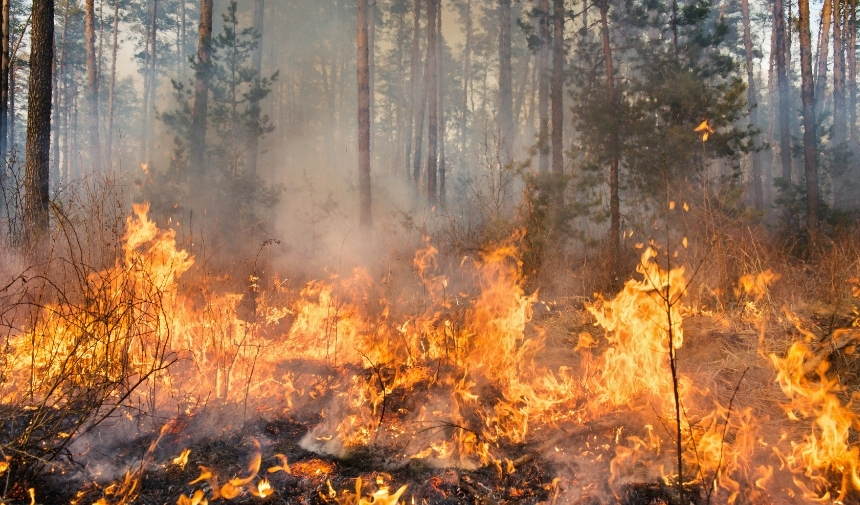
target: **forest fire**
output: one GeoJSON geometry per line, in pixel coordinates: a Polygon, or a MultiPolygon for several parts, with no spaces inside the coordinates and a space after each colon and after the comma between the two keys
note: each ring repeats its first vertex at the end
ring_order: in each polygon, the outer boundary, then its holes
{"type": "Polygon", "coordinates": [[[858,104],[857,1],[565,0],[4,0],[0,9],[0,504],[142,505],[277,504],[356,505],[671,505],[860,504],[860,108],[858,104]]]}
{"type": "MultiPolygon", "coordinates": [[[[25,410],[73,408],[51,384],[69,369],[54,359],[68,346],[81,346],[83,363],[100,371],[99,380],[136,376],[150,385],[143,389],[115,389],[156,411],[179,411],[181,416],[163,425],[140,464],[120,481],[87,491],[74,500],[78,504],[97,492],[99,503],[131,503],[146,493],[140,479],[173,466],[183,476],[186,464],[200,469],[171,499],[182,505],[254,497],[261,500],[310,486],[321,500],[342,503],[399,503],[401,499],[432,503],[445,495],[444,471],[460,472],[454,487],[473,496],[533,496],[545,501],[579,503],[591,496],[624,500],[639,487],[657,485],[668,501],[677,487],[693,501],[705,499],[722,503],[748,503],[796,495],[811,500],[844,500],[860,491],[857,447],[852,434],[860,422],[852,403],[843,401],[838,380],[827,376],[827,361],[820,361],[813,380],[804,369],[812,354],[806,344],[795,341],[785,355],[760,353],[761,367],[769,364],[783,396],[764,409],[788,421],[779,437],[762,429],[761,405],[748,405],[736,397],[744,372],[727,403],[683,370],[674,378],[671,370],[685,341],[683,322],[692,312],[683,302],[686,284],[684,267],[662,270],[656,248],[643,250],[637,279],[628,280],[615,298],[586,305],[599,332],[581,332],[568,364],[549,366],[545,330],[532,319],[539,294],[523,290],[514,236],[478,258],[464,258],[459,267],[463,292],[455,292],[437,264],[437,251],[429,242],[414,254],[415,285],[425,296],[415,304],[389,298],[372,299],[374,280],[358,269],[350,277],[311,281],[295,292],[264,290],[255,322],[244,322],[235,315],[241,294],[209,294],[204,302],[182,284],[195,259],[177,247],[173,230],[159,230],[141,204],[127,220],[123,263],[89,276],[86,303],[49,305],[10,346],[13,369],[3,389],[4,405],[22,404],[25,410]],[[212,391],[224,404],[244,404],[271,419],[291,419],[297,428],[290,456],[269,450],[277,445],[278,431],[268,431],[265,444],[254,438],[244,464],[233,471],[194,462],[202,440],[189,431],[189,419],[208,417],[207,409],[189,405],[212,391]],[[345,490],[331,484],[342,462],[366,453],[381,467],[362,471],[345,490]],[[388,482],[404,478],[377,472],[416,468],[443,473],[422,484],[406,481],[392,494],[388,482]],[[122,303],[141,314],[120,313],[111,321],[98,320],[106,304],[130,297],[122,303]],[[538,459],[556,470],[538,470],[537,482],[511,484],[538,459]],[[157,447],[176,447],[166,440],[187,440],[193,447],[180,447],[159,466],[157,447]],[[683,412],[676,431],[674,389],[683,412]],[[675,460],[678,436],[681,442],[680,472],[675,460]],[[93,334],[112,335],[110,340],[86,339],[93,334]],[[106,324],[116,325],[110,333],[97,333],[106,324]],[[604,471],[572,470],[586,466],[604,471]]],[[[757,300],[775,276],[768,271],[739,283],[757,300]]],[[[58,388],[82,388],[96,379],[75,367],[76,374],[58,388]]],[[[13,455],[1,469],[11,470],[17,462],[13,455]]],[[[73,431],[58,437],[83,436],[73,431]]]]}

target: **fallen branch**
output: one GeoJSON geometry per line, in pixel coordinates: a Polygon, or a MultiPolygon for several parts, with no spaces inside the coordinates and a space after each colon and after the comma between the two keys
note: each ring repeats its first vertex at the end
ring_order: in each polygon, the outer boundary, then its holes
{"type": "Polygon", "coordinates": [[[832,336],[822,340],[812,349],[810,358],[805,361],[803,365],[803,375],[808,375],[816,371],[821,362],[833,353],[857,341],[860,341],[860,329],[850,328],[852,329],[840,329],[833,332],[832,336]]]}

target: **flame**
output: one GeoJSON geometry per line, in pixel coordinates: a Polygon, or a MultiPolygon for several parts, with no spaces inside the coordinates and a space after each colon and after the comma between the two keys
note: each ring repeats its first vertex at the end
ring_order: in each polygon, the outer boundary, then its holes
{"type": "MultiPolygon", "coordinates": [[[[355,494],[353,494],[348,491],[344,491],[340,497],[332,496],[339,505],[397,505],[401,496],[407,490],[407,485],[401,486],[394,494],[390,494],[388,487],[381,487],[367,498],[362,495],[362,480],[359,476],[356,480],[355,494]]],[[[331,492],[335,491],[328,484],[331,492]]]]}
{"type": "Polygon", "coordinates": [[[860,429],[860,418],[852,409],[851,403],[844,406],[837,395],[842,389],[837,378],[829,379],[826,374],[829,364],[823,360],[816,371],[820,381],[816,383],[809,381],[804,375],[804,363],[811,353],[803,343],[795,342],[789,349],[784,359],[771,353],[770,358],[777,373],[776,381],[789,401],[784,407],[789,420],[809,425],[809,431],[800,442],[792,442],[792,449],[789,453],[780,455],[791,470],[808,478],[814,488],[808,490],[795,478],[795,482],[804,491],[804,498],[818,500],[829,499],[831,492],[838,491],[837,501],[841,501],[851,489],[860,490],[860,448],[851,442],[851,429],[860,429]],[[832,489],[828,478],[832,475],[841,476],[841,482],[838,489],[832,489]]]}
{"type": "Polygon", "coordinates": [[[173,464],[178,466],[183,469],[187,463],[191,450],[186,448],[181,453],[181,454],[172,460],[173,464]]]}

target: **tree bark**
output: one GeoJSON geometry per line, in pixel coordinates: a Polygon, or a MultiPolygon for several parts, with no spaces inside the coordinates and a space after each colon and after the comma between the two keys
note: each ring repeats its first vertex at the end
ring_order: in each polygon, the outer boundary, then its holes
{"type": "Polygon", "coordinates": [[[153,0],[151,15],[151,47],[150,51],[151,55],[150,62],[149,80],[150,84],[149,90],[150,94],[148,101],[149,105],[146,112],[147,137],[146,154],[146,162],[150,165],[154,155],[155,135],[155,114],[157,90],[157,20],[158,0],[153,0]]]}
{"type": "Polygon", "coordinates": [[[849,0],[848,4],[850,9],[848,21],[848,27],[849,39],[847,55],[849,103],[848,105],[849,117],[849,132],[852,148],[855,154],[855,164],[856,166],[857,144],[858,139],[857,110],[857,81],[856,38],[856,11],[857,9],[856,0],[849,0]]]}
{"type": "Polygon", "coordinates": [[[414,189],[417,196],[420,191],[422,152],[423,135],[424,127],[424,119],[427,102],[428,90],[429,87],[423,81],[427,79],[429,60],[425,59],[424,72],[421,80],[416,115],[413,143],[414,143],[413,172],[412,176],[414,189]]]}
{"type": "MultiPolygon", "coordinates": [[[[742,0],[743,31],[748,85],[747,95],[750,118],[753,128],[758,127],[758,97],[754,75],[753,54],[750,25],[749,6],[748,0],[742,0]]],[[[762,190],[760,157],[758,153],[753,152],[751,156],[752,168],[751,178],[752,178],[753,201],[754,205],[758,210],[764,208],[762,190]]]]}
{"type": "Polygon", "coordinates": [[[465,41],[463,59],[464,59],[463,76],[463,85],[462,108],[460,119],[460,146],[461,166],[465,166],[465,159],[467,135],[467,125],[469,110],[468,106],[469,88],[471,77],[472,28],[471,9],[471,0],[466,0],[465,23],[465,41]]]}
{"type": "MultiPolygon", "coordinates": [[[[552,170],[554,174],[564,174],[563,149],[563,77],[564,55],[564,0],[554,0],[554,7],[553,20],[554,24],[553,43],[553,71],[551,87],[552,117],[552,170]]],[[[606,30],[604,43],[608,48],[608,29],[606,30]]],[[[602,8],[606,10],[605,1],[602,8]]]]}
{"type": "Polygon", "coordinates": [[[87,105],[90,147],[90,163],[96,167],[100,167],[102,161],[99,131],[99,83],[97,71],[97,63],[95,41],[95,9],[94,0],[86,0],[85,14],[86,20],[85,33],[87,76],[87,105]]]}
{"type": "Polygon", "coordinates": [[[549,172],[549,155],[550,151],[549,140],[549,56],[551,40],[549,0],[541,0],[540,5],[541,16],[540,23],[540,36],[541,46],[539,50],[539,77],[538,94],[539,128],[538,146],[539,152],[539,173],[545,173],[549,172]]]}
{"type": "MultiPolygon", "coordinates": [[[[254,71],[254,75],[258,82],[262,76],[262,44],[264,25],[265,0],[255,0],[253,18],[253,24],[254,30],[259,38],[252,54],[252,67],[254,71]]],[[[252,178],[256,176],[257,172],[258,154],[258,136],[256,131],[250,131],[248,134],[248,162],[247,169],[248,173],[252,178]]],[[[258,126],[261,116],[260,101],[256,96],[252,100],[251,109],[253,116],[253,124],[258,126]]],[[[253,210],[253,201],[250,208],[253,210]]]]}
{"type": "MultiPolygon", "coordinates": [[[[818,242],[819,226],[819,191],[818,184],[816,136],[815,131],[814,96],[811,59],[811,41],[809,13],[809,0],[799,0],[800,31],[801,75],[802,81],[801,96],[803,111],[804,141],[804,153],[807,199],[807,228],[811,245],[814,246],[818,242]]],[[[834,26],[834,35],[837,31],[838,21],[834,26]]],[[[834,43],[834,52],[839,47],[834,43]]],[[[838,8],[833,10],[838,13],[838,8]]],[[[834,74],[836,67],[834,63],[834,74]]]]}
{"type": "Polygon", "coordinates": [[[819,50],[817,76],[814,90],[815,100],[815,109],[816,117],[819,117],[823,109],[827,77],[827,64],[829,49],[830,28],[832,16],[832,4],[833,0],[824,0],[821,13],[821,32],[819,38],[819,50]]]}
{"type": "Polygon", "coordinates": [[[371,152],[375,153],[376,140],[375,121],[376,116],[375,105],[375,36],[376,34],[375,13],[377,1],[370,0],[368,6],[367,23],[368,21],[368,41],[369,61],[368,65],[369,73],[369,96],[370,103],[369,107],[370,127],[370,140],[371,152]]]}
{"type": "Polygon", "coordinates": [[[108,102],[108,120],[107,141],[106,145],[109,162],[113,167],[113,146],[115,95],[117,59],[118,41],[119,0],[114,0],[114,12],[112,42],[111,69],[108,102]]]}
{"type": "Polygon", "coordinates": [[[511,0],[499,0],[499,23],[500,27],[499,46],[499,106],[500,140],[499,144],[502,163],[508,163],[512,155],[511,149],[514,143],[512,87],[511,46],[511,0]]]}
{"type": "Polygon", "coordinates": [[[209,85],[209,70],[211,53],[212,20],[213,0],[200,0],[200,20],[198,34],[197,63],[195,81],[195,97],[192,112],[191,150],[189,154],[196,172],[201,173],[205,170],[207,120],[209,85]]]}
{"type": "Polygon", "coordinates": [[[608,14],[607,0],[601,0],[600,4],[601,26],[607,83],[608,105],[608,111],[611,130],[609,141],[610,169],[610,221],[609,240],[611,271],[613,279],[617,277],[620,260],[620,214],[618,140],[616,109],[616,92],[614,84],[614,69],[607,18],[608,14]]]}
{"type": "MultiPolygon", "coordinates": [[[[419,63],[420,25],[421,0],[414,0],[414,6],[413,35],[411,59],[410,86],[411,91],[410,96],[410,105],[407,112],[406,122],[405,163],[405,179],[408,180],[412,179],[412,166],[410,163],[412,159],[413,143],[413,120],[417,120],[417,114],[419,87],[418,83],[419,63]]],[[[413,183],[417,185],[417,181],[413,183]]]]}
{"type": "Polygon", "coordinates": [[[438,157],[439,189],[439,201],[444,205],[446,193],[446,172],[445,149],[446,127],[444,108],[444,88],[443,59],[443,51],[444,41],[442,33],[442,0],[438,0],[437,13],[437,27],[436,49],[438,97],[438,157]]]}
{"type": "Polygon", "coordinates": [[[777,81],[779,92],[779,106],[780,152],[782,177],[789,185],[792,181],[792,156],[790,148],[790,112],[791,106],[787,64],[786,59],[787,53],[785,23],[785,15],[783,5],[783,0],[774,0],[773,9],[773,15],[776,33],[776,55],[777,81]]]}
{"type": "Polygon", "coordinates": [[[428,114],[428,147],[427,170],[427,192],[428,203],[431,207],[436,204],[437,190],[438,106],[438,82],[436,58],[436,41],[437,0],[428,0],[427,5],[428,26],[427,31],[428,42],[427,53],[428,68],[427,77],[429,105],[428,114]]]}
{"type": "Polygon", "coordinates": [[[32,18],[27,132],[25,174],[25,193],[24,206],[26,242],[31,246],[36,246],[46,235],[49,223],[49,167],[50,157],[52,70],[54,27],[54,0],[34,0],[32,4],[32,18]]]}
{"type": "MultiPolygon", "coordinates": [[[[9,141],[8,136],[8,128],[9,108],[8,110],[9,96],[10,40],[10,4],[11,0],[2,0],[2,21],[0,21],[0,53],[0,155],[4,163],[7,158],[9,141]]],[[[0,173],[5,173],[5,164],[3,169],[0,173]]]]}
{"type": "Polygon", "coordinates": [[[361,226],[369,229],[372,225],[371,216],[370,157],[370,98],[369,75],[368,20],[367,21],[368,0],[357,0],[358,5],[357,28],[357,46],[358,50],[357,61],[358,83],[358,136],[359,221],[361,226]]]}

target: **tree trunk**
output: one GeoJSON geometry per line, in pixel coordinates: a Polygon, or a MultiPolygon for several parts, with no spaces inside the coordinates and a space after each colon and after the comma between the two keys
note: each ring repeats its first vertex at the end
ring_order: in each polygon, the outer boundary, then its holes
{"type": "MultiPolygon", "coordinates": [[[[553,19],[554,23],[553,44],[553,72],[551,86],[552,118],[552,170],[554,174],[564,174],[563,149],[563,77],[564,55],[564,0],[554,0],[554,8],[553,19]]],[[[608,47],[608,32],[606,30],[604,44],[608,47]]],[[[602,9],[606,10],[605,4],[602,9]]]]}
{"type": "Polygon", "coordinates": [[[180,77],[184,80],[187,73],[187,58],[185,53],[186,49],[186,0],[180,0],[180,34],[179,32],[180,40],[180,50],[179,54],[180,62],[180,77]]]}
{"type": "Polygon", "coordinates": [[[25,174],[25,195],[24,208],[26,241],[31,246],[36,246],[46,235],[49,223],[49,169],[50,155],[52,70],[54,27],[54,0],[34,0],[32,4],[32,18],[27,132],[25,174]]]}
{"type": "Polygon", "coordinates": [[[113,164],[113,147],[115,94],[118,38],[119,0],[114,0],[113,38],[112,43],[111,72],[109,89],[108,108],[107,154],[112,168],[113,164]]]}
{"type": "Polygon", "coordinates": [[[832,0],[833,4],[832,12],[833,16],[833,49],[834,53],[833,60],[833,113],[834,135],[833,139],[834,145],[838,146],[845,142],[847,133],[845,98],[845,75],[844,54],[842,32],[841,0],[832,0]]]}
{"type": "Polygon", "coordinates": [[[608,111],[611,130],[609,142],[610,158],[610,220],[609,241],[611,272],[613,279],[617,278],[620,261],[620,217],[618,139],[616,109],[616,93],[614,83],[614,69],[607,17],[607,0],[601,0],[600,5],[601,24],[608,96],[608,111]]]}
{"type": "Polygon", "coordinates": [[[539,127],[538,147],[539,151],[539,173],[545,173],[549,172],[549,155],[550,151],[549,142],[549,55],[551,42],[549,0],[541,0],[540,5],[541,14],[540,23],[540,35],[541,45],[539,51],[539,80],[538,93],[539,127]]]}
{"type": "MultiPolygon", "coordinates": [[[[748,86],[747,95],[750,118],[750,121],[755,129],[758,127],[758,99],[754,75],[753,54],[750,25],[749,7],[748,0],[742,0],[742,8],[744,39],[748,86]]],[[[754,206],[758,209],[764,209],[761,176],[760,157],[758,153],[753,152],[751,156],[752,168],[752,172],[751,176],[752,180],[753,200],[754,206]]]]}
{"type": "Polygon", "coordinates": [[[437,0],[428,0],[427,5],[428,26],[427,31],[428,42],[427,53],[428,69],[427,76],[429,104],[428,109],[428,143],[427,176],[428,204],[432,206],[436,204],[437,190],[438,106],[438,81],[436,61],[436,42],[437,0]]]}
{"type": "Polygon", "coordinates": [[[787,64],[786,59],[787,53],[785,29],[785,15],[783,7],[783,0],[774,0],[773,15],[776,33],[776,56],[777,78],[779,93],[779,108],[780,150],[782,177],[787,184],[791,184],[792,178],[792,156],[790,148],[790,112],[791,106],[787,64]]]}
{"type": "MultiPolygon", "coordinates": [[[[813,247],[818,241],[819,226],[818,222],[819,210],[819,194],[817,164],[816,156],[817,156],[814,107],[814,96],[811,59],[811,41],[809,13],[809,0],[799,0],[800,31],[799,29],[801,64],[801,75],[802,81],[801,94],[803,113],[804,139],[804,154],[807,197],[807,226],[810,242],[813,247]]],[[[837,34],[838,17],[834,26],[834,34],[837,34]]],[[[834,45],[834,51],[838,50],[840,46],[834,45]]],[[[834,73],[836,73],[836,64],[834,64],[834,73]]],[[[838,8],[833,10],[838,13],[838,8]]]]}
{"type": "Polygon", "coordinates": [[[89,156],[90,162],[95,168],[101,166],[101,150],[99,134],[99,85],[96,65],[97,67],[95,40],[95,9],[94,0],[86,0],[85,13],[86,20],[85,35],[87,75],[87,106],[90,147],[89,156]]]}
{"type": "Polygon", "coordinates": [[[146,114],[146,123],[148,130],[147,134],[146,157],[147,164],[150,165],[154,154],[155,132],[155,114],[157,90],[157,17],[158,0],[153,0],[151,16],[151,52],[149,78],[150,85],[149,89],[150,95],[148,100],[149,104],[146,114]]]}
{"type": "MultiPolygon", "coordinates": [[[[2,0],[2,11],[0,11],[2,18],[0,22],[0,54],[0,156],[4,163],[7,158],[9,141],[8,136],[8,126],[9,110],[8,111],[9,91],[10,45],[10,4],[11,0],[2,0]]],[[[2,170],[0,174],[5,174],[5,164],[2,170]]]]}
{"type": "Polygon", "coordinates": [[[422,77],[419,91],[418,104],[416,111],[416,116],[413,143],[414,143],[413,172],[412,176],[414,189],[416,194],[416,199],[420,189],[422,152],[422,148],[424,125],[424,119],[426,107],[428,90],[429,86],[422,82],[427,79],[429,60],[425,59],[424,72],[422,77]]]}
{"type": "Polygon", "coordinates": [[[200,20],[198,34],[197,60],[195,82],[195,97],[192,111],[191,146],[189,156],[197,173],[202,173],[206,166],[205,160],[206,156],[206,139],[210,65],[213,0],[200,0],[200,20]]]}
{"type": "Polygon", "coordinates": [[[856,50],[856,33],[857,29],[856,24],[856,0],[849,0],[848,7],[850,9],[848,21],[848,27],[849,39],[847,55],[849,102],[848,106],[849,116],[849,125],[851,144],[856,156],[857,152],[858,130],[857,119],[857,92],[856,73],[857,69],[856,50]]]}
{"type": "Polygon", "coordinates": [[[814,90],[815,102],[815,109],[816,117],[819,117],[823,109],[826,85],[827,65],[829,49],[829,44],[831,17],[832,0],[824,0],[821,15],[821,32],[819,36],[819,50],[817,76],[814,90]]]}
{"type": "Polygon", "coordinates": [[[514,143],[512,89],[511,44],[511,0],[499,0],[499,23],[500,27],[499,46],[499,96],[500,148],[500,155],[503,163],[508,163],[511,159],[512,154],[511,150],[514,143]]]}
{"type": "Polygon", "coordinates": [[[439,200],[444,206],[446,191],[446,175],[445,152],[446,124],[444,110],[444,92],[443,53],[444,40],[442,34],[442,0],[438,0],[437,13],[437,25],[436,52],[438,96],[438,154],[439,192],[439,200]]]}
{"type": "Polygon", "coordinates": [[[376,140],[375,121],[376,116],[375,105],[375,30],[375,13],[377,1],[369,0],[367,19],[368,25],[368,44],[369,60],[368,64],[369,76],[369,95],[370,103],[369,107],[370,127],[370,140],[371,152],[375,153],[376,140]]]}
{"type": "Polygon", "coordinates": [[[465,23],[465,42],[463,58],[464,59],[463,76],[463,87],[462,108],[460,120],[460,146],[461,166],[465,167],[465,160],[467,133],[467,125],[469,109],[468,107],[469,87],[471,79],[472,25],[471,12],[471,0],[466,0],[465,23]]]}
{"type": "Polygon", "coordinates": [[[357,27],[357,46],[358,50],[357,61],[358,83],[358,128],[359,204],[359,223],[368,230],[372,225],[371,217],[370,156],[370,98],[369,75],[368,20],[367,21],[368,0],[357,0],[358,6],[357,27]]]}
{"type": "MultiPolygon", "coordinates": [[[[252,65],[255,77],[259,81],[262,76],[262,44],[264,25],[265,0],[255,0],[253,18],[253,24],[254,30],[259,38],[257,45],[253,50],[252,59],[252,65]]],[[[258,154],[258,136],[256,131],[248,131],[248,162],[247,169],[248,173],[252,178],[256,177],[257,172],[258,154]]],[[[251,110],[253,117],[252,122],[255,130],[260,121],[261,111],[259,98],[253,97],[251,104],[251,110]]],[[[253,202],[251,202],[251,209],[253,213],[253,202]]]]}
{"type": "MultiPolygon", "coordinates": [[[[410,105],[407,111],[406,124],[405,130],[407,135],[405,145],[405,179],[409,180],[413,171],[410,162],[412,158],[413,144],[413,136],[412,132],[413,124],[413,120],[417,120],[418,94],[419,93],[418,76],[420,33],[420,24],[421,0],[414,0],[414,6],[413,35],[411,59],[410,86],[411,91],[410,96],[410,105]]],[[[417,186],[417,181],[413,183],[417,186]]]]}

